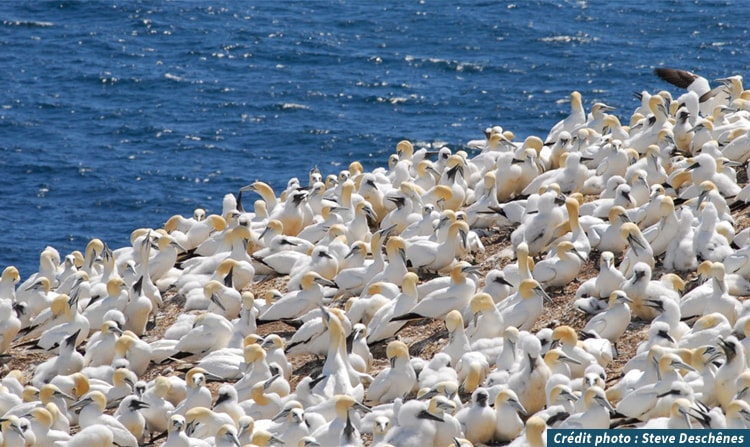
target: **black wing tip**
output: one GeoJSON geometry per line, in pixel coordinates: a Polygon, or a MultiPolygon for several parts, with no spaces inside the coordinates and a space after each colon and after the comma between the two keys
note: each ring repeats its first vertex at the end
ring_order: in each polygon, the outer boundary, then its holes
{"type": "Polygon", "coordinates": [[[177,360],[181,360],[195,355],[195,353],[184,351],[182,351],[170,356],[170,359],[177,360]]]}
{"type": "Polygon", "coordinates": [[[406,313],[408,314],[404,314],[393,318],[392,317],[390,321],[403,321],[417,319],[424,318],[423,316],[416,313],[406,313]]]}

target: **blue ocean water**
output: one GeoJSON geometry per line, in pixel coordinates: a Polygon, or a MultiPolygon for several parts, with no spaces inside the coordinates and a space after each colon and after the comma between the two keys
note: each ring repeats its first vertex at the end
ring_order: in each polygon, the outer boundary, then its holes
{"type": "Polygon", "coordinates": [[[654,67],[669,66],[692,70],[710,79],[748,72],[750,9],[741,1],[638,0],[629,2],[545,0],[503,1],[312,1],[303,3],[271,1],[64,1],[17,0],[0,3],[0,189],[2,193],[0,267],[16,264],[24,278],[38,269],[38,254],[49,244],[63,253],[83,249],[90,238],[99,237],[114,248],[126,245],[133,228],[161,226],[172,214],[190,215],[196,206],[220,213],[222,196],[260,178],[279,190],[291,176],[303,179],[316,164],[323,174],[336,172],[356,158],[369,169],[383,165],[400,139],[459,148],[490,125],[500,125],[521,137],[541,135],[569,111],[566,101],[571,90],[581,91],[587,108],[596,100],[617,107],[616,114],[627,119],[637,104],[632,91],[665,89],[680,93],[651,74],[654,67]]]}

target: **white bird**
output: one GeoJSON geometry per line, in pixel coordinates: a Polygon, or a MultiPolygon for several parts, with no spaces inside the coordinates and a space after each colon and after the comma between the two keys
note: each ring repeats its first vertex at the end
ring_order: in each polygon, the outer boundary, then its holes
{"type": "Polygon", "coordinates": [[[373,256],[373,262],[341,270],[336,275],[333,280],[339,294],[345,298],[360,295],[365,288],[367,284],[371,282],[376,274],[383,271],[386,264],[382,255],[382,245],[387,235],[388,231],[380,231],[373,234],[370,243],[373,256]]]}
{"type": "Polygon", "coordinates": [[[458,251],[458,244],[466,245],[466,240],[469,229],[468,224],[462,221],[457,221],[452,223],[449,227],[444,241],[434,241],[427,239],[407,240],[405,252],[408,260],[408,265],[415,269],[422,269],[436,272],[447,268],[453,263],[458,251]]]}
{"type": "Polygon", "coordinates": [[[692,403],[689,399],[683,398],[677,398],[671,405],[669,416],[652,418],[645,422],[641,428],[646,429],[690,429],[694,428],[690,421],[692,416],[696,415],[701,416],[698,409],[692,403]]]}
{"type": "Polygon", "coordinates": [[[513,152],[498,153],[496,162],[497,168],[492,177],[495,181],[491,188],[495,190],[495,195],[494,199],[497,201],[506,202],[518,195],[528,183],[524,170],[528,173],[535,171],[539,173],[538,168],[535,163],[536,154],[531,148],[527,154],[524,150],[517,159],[513,152]]]}
{"type": "MultiPolygon", "coordinates": [[[[138,376],[143,375],[152,360],[153,354],[151,346],[146,342],[142,340],[130,331],[124,331],[122,335],[116,340],[114,350],[115,354],[111,366],[101,365],[103,370],[110,371],[105,375],[110,375],[117,367],[122,366],[126,367],[138,376]]],[[[91,367],[88,367],[81,371],[85,373],[91,378],[91,367]]]]}
{"type": "Polygon", "coordinates": [[[217,231],[223,231],[226,227],[226,220],[220,216],[212,214],[199,221],[192,218],[186,219],[182,216],[178,215],[173,216],[165,222],[164,229],[171,236],[186,250],[191,250],[196,248],[209,237],[212,232],[217,231]]]}
{"type": "Polygon", "coordinates": [[[519,346],[522,351],[520,362],[518,367],[511,375],[507,383],[507,388],[514,390],[523,406],[529,414],[535,413],[543,408],[546,402],[546,397],[544,393],[540,393],[551,374],[550,368],[546,365],[541,356],[542,352],[542,347],[538,337],[528,334],[519,339],[519,346]]]}
{"type": "Polygon", "coordinates": [[[597,360],[593,355],[589,353],[580,345],[575,331],[571,326],[565,325],[560,325],[553,330],[551,338],[552,342],[551,347],[555,347],[560,346],[563,353],[576,361],[569,364],[571,372],[571,377],[582,377],[584,373],[585,368],[591,364],[596,364],[597,360]]]}
{"type": "Polygon", "coordinates": [[[396,236],[390,236],[385,244],[386,256],[388,261],[384,269],[380,272],[376,272],[374,276],[369,281],[368,285],[381,281],[401,286],[407,272],[407,261],[405,249],[406,243],[402,237],[396,236]]]}
{"type": "Polygon", "coordinates": [[[315,272],[324,278],[329,280],[333,280],[339,270],[338,259],[331,253],[333,244],[337,239],[336,239],[328,244],[319,243],[310,253],[310,255],[296,261],[289,273],[290,277],[287,283],[287,289],[291,291],[297,290],[301,286],[301,282],[307,272],[315,272]]]}
{"type": "Polygon", "coordinates": [[[389,402],[398,397],[403,398],[412,390],[416,384],[417,376],[415,371],[409,360],[408,348],[402,341],[393,341],[388,344],[386,351],[386,355],[390,363],[390,367],[383,370],[378,374],[370,385],[365,396],[365,400],[376,404],[381,403],[389,402]]]}
{"type": "Polygon", "coordinates": [[[434,438],[437,431],[436,422],[443,422],[440,418],[428,412],[426,406],[422,400],[411,400],[402,405],[397,415],[398,423],[397,427],[392,427],[386,436],[385,442],[394,446],[411,447],[420,447],[424,445],[426,441],[431,443],[434,438]]]}
{"type": "Polygon", "coordinates": [[[610,412],[615,410],[607,399],[603,389],[597,386],[594,386],[587,389],[582,397],[585,410],[581,413],[577,413],[572,415],[561,424],[559,428],[609,429],[610,419],[610,412]]]}
{"type": "Polygon", "coordinates": [[[744,349],[735,336],[730,336],[726,338],[720,338],[718,341],[719,346],[726,358],[725,363],[716,371],[715,386],[715,393],[718,401],[722,408],[726,410],[737,393],[737,377],[746,370],[745,355],[744,349]]]}
{"type": "Polygon", "coordinates": [[[28,420],[25,418],[22,419],[14,415],[10,415],[3,418],[0,427],[3,444],[5,446],[29,446],[36,445],[36,438],[34,433],[29,430],[28,425],[28,420]]]}
{"type": "Polygon", "coordinates": [[[244,414],[251,417],[256,420],[270,419],[275,415],[279,413],[283,407],[283,402],[280,396],[271,389],[271,385],[275,383],[280,379],[280,375],[276,374],[262,382],[256,383],[251,387],[249,392],[242,396],[242,400],[239,405],[244,414]]]}
{"type": "Polygon", "coordinates": [[[224,424],[217,430],[214,436],[215,446],[218,447],[235,447],[240,445],[240,441],[238,437],[238,431],[236,427],[232,424],[224,424]]]}
{"type": "Polygon", "coordinates": [[[654,308],[647,305],[649,300],[658,300],[663,297],[677,303],[680,299],[680,294],[675,288],[662,281],[655,281],[651,279],[652,271],[651,267],[647,263],[638,262],[634,267],[632,276],[622,283],[621,288],[632,301],[630,305],[632,315],[647,321],[653,320],[658,314],[654,308]]]}
{"type": "Polygon", "coordinates": [[[188,410],[184,416],[186,424],[185,429],[185,433],[192,438],[204,439],[217,433],[222,426],[226,424],[234,425],[231,417],[226,414],[214,412],[207,407],[197,406],[188,410]]]}
{"type": "Polygon", "coordinates": [[[490,295],[494,303],[498,304],[508,296],[510,295],[513,286],[505,277],[505,275],[502,270],[492,269],[485,276],[485,284],[481,291],[490,295]]]}
{"type": "Polygon", "coordinates": [[[45,408],[39,407],[30,410],[27,417],[30,423],[30,429],[33,433],[36,439],[36,443],[34,445],[42,447],[51,447],[55,445],[55,442],[67,442],[72,438],[69,433],[59,430],[53,428],[52,414],[45,408]]]}
{"type": "Polygon", "coordinates": [[[649,243],[643,236],[639,228],[634,223],[626,222],[621,227],[620,231],[621,237],[628,242],[628,247],[619,266],[619,270],[627,277],[632,275],[634,266],[639,262],[644,262],[654,269],[654,262],[653,252],[649,243]]]}
{"type": "MultiPolygon", "coordinates": [[[[112,435],[113,443],[122,446],[130,446],[137,447],[139,443],[136,437],[120,422],[114,417],[104,413],[106,405],[106,397],[100,392],[96,391],[92,391],[73,404],[71,408],[80,408],[79,423],[82,429],[99,426],[107,429],[112,435]]],[[[74,437],[68,442],[73,442],[74,437]]]]}
{"type": "MultiPolygon", "coordinates": [[[[697,74],[684,70],[672,68],[660,67],[654,69],[654,73],[661,79],[671,84],[694,93],[698,97],[700,102],[706,102],[719,92],[718,88],[713,91],[707,79],[697,74]]],[[[701,107],[701,114],[706,115],[710,115],[713,111],[713,109],[701,107]]],[[[706,104],[708,107],[710,104],[706,104]]]]}
{"type": "Polygon", "coordinates": [[[372,441],[372,445],[380,445],[385,443],[385,437],[390,429],[391,425],[391,422],[389,418],[384,416],[376,416],[373,423],[372,434],[373,434],[372,441]]]}
{"type": "Polygon", "coordinates": [[[550,369],[552,376],[561,376],[573,378],[571,372],[571,366],[576,365],[580,366],[581,362],[578,360],[571,357],[566,354],[558,347],[548,349],[544,356],[544,361],[550,369]]]}
{"type": "Polygon", "coordinates": [[[366,290],[358,297],[352,297],[347,300],[345,304],[345,309],[349,318],[352,322],[365,325],[369,323],[377,311],[385,305],[389,304],[396,295],[390,292],[398,292],[397,286],[389,283],[382,282],[378,282],[369,285],[366,290]]]}
{"type": "Polygon", "coordinates": [[[440,383],[449,381],[458,382],[457,371],[451,365],[451,356],[443,352],[438,352],[427,363],[420,368],[418,386],[419,389],[431,388],[440,383]]]}
{"type": "Polygon", "coordinates": [[[524,436],[520,436],[507,445],[510,447],[544,447],[547,445],[546,441],[546,437],[544,434],[547,426],[544,420],[537,416],[532,416],[527,420],[524,432],[524,436]]]}
{"type": "Polygon", "coordinates": [[[679,214],[677,224],[674,230],[674,234],[667,247],[664,257],[664,267],[670,271],[683,271],[694,270],[698,264],[697,256],[693,246],[693,241],[695,230],[692,224],[694,217],[690,210],[686,207],[682,207],[679,214]]]}
{"type": "Polygon", "coordinates": [[[214,412],[227,414],[233,419],[235,424],[239,424],[239,420],[246,414],[238,402],[238,392],[231,384],[225,383],[219,387],[216,401],[212,409],[214,412]]]}
{"type": "Polygon", "coordinates": [[[19,291],[27,288],[41,278],[46,278],[50,283],[50,285],[56,285],[56,276],[58,268],[60,264],[60,254],[54,247],[48,246],[40,253],[39,270],[35,273],[31,275],[18,286],[19,291]]]}
{"type": "Polygon", "coordinates": [[[623,141],[623,146],[634,149],[640,154],[644,154],[648,146],[657,143],[661,134],[667,131],[671,133],[672,124],[668,119],[667,100],[661,95],[651,95],[647,101],[647,105],[649,112],[648,116],[640,120],[633,126],[631,126],[629,138],[623,141]]]}
{"type": "Polygon", "coordinates": [[[570,132],[586,123],[586,115],[582,103],[581,93],[574,91],[570,95],[570,105],[571,109],[570,114],[560,121],[555,124],[550,130],[545,140],[545,145],[550,145],[556,142],[562,131],[570,132]]]}
{"type": "Polygon", "coordinates": [[[336,287],[335,283],[325,278],[316,272],[311,271],[304,273],[301,283],[301,290],[293,291],[289,292],[277,301],[272,304],[261,313],[258,318],[258,322],[270,321],[274,321],[282,319],[292,319],[297,318],[323,304],[324,294],[323,286],[336,287]]]}
{"type": "Polygon", "coordinates": [[[591,244],[585,230],[581,224],[579,217],[580,210],[580,205],[578,200],[572,197],[568,197],[565,202],[568,217],[567,221],[560,225],[555,230],[555,235],[562,234],[549,244],[554,249],[558,243],[564,240],[568,240],[573,243],[575,251],[580,254],[583,258],[587,259],[591,250],[591,244]]]}
{"type": "Polygon", "coordinates": [[[653,416],[658,415],[659,400],[667,396],[674,396],[670,392],[677,382],[684,382],[683,376],[676,370],[680,369],[690,371],[695,371],[692,367],[684,363],[678,355],[668,352],[662,354],[660,358],[653,357],[653,361],[657,362],[655,370],[657,376],[652,378],[642,376],[634,385],[632,390],[623,396],[616,406],[617,412],[628,417],[646,420],[653,416]]]}
{"type": "MultiPolygon", "coordinates": [[[[204,313],[195,318],[192,329],[185,334],[172,345],[171,352],[166,356],[171,356],[175,358],[180,358],[201,357],[210,352],[226,347],[232,335],[233,329],[231,322],[221,315],[213,313],[204,313]]],[[[154,359],[154,361],[160,361],[164,359],[154,359]]]]}
{"type": "Polygon", "coordinates": [[[161,433],[169,429],[170,423],[170,415],[173,415],[174,409],[174,405],[166,399],[171,387],[170,380],[162,376],[157,376],[151,386],[146,389],[142,396],[142,400],[148,404],[148,408],[140,410],[146,421],[146,430],[153,435],[155,433],[161,433]]]}
{"type": "Polygon", "coordinates": [[[750,404],[741,400],[735,400],[730,403],[726,413],[727,425],[727,429],[745,429],[750,428],[750,404]]]}
{"type": "Polygon", "coordinates": [[[294,266],[302,266],[310,263],[310,257],[307,253],[303,253],[295,251],[286,250],[268,254],[264,257],[256,256],[252,257],[254,267],[257,273],[261,273],[266,274],[273,273],[281,275],[287,275],[291,273],[294,266]]]}
{"type": "Polygon", "coordinates": [[[732,327],[728,320],[723,314],[716,312],[711,312],[695,320],[690,330],[681,336],[678,342],[678,348],[694,349],[713,344],[719,337],[728,337],[732,332],[732,327]]]}
{"type": "Polygon", "coordinates": [[[76,331],[65,338],[60,347],[58,355],[51,358],[36,367],[32,378],[31,383],[38,388],[49,382],[55,377],[59,375],[66,376],[80,371],[83,367],[83,355],[75,350],[75,341],[80,332],[76,331]]]}
{"type": "Polygon", "coordinates": [[[562,287],[570,283],[578,274],[585,260],[584,256],[577,251],[573,242],[567,241],[560,241],[556,247],[556,255],[547,258],[537,263],[532,270],[532,275],[544,288],[557,288],[562,287]]]}
{"type": "Polygon", "coordinates": [[[528,245],[524,240],[516,247],[516,264],[509,264],[504,267],[502,271],[507,282],[509,282],[512,287],[516,287],[525,279],[533,279],[532,272],[531,273],[533,261],[530,257],[528,245]]]}
{"type": "Polygon", "coordinates": [[[647,228],[657,223],[662,219],[664,212],[664,208],[662,208],[662,203],[667,196],[664,187],[660,184],[655,184],[650,187],[650,193],[647,201],[642,205],[634,209],[628,210],[628,214],[631,220],[637,224],[642,228],[647,228]]]}
{"type": "Polygon", "coordinates": [[[351,420],[350,411],[359,409],[366,412],[370,410],[358,402],[350,396],[346,395],[334,395],[336,417],[327,424],[314,431],[311,435],[322,445],[351,445],[362,446],[363,444],[360,438],[359,431],[352,425],[351,420]]]}
{"type": "Polygon", "coordinates": [[[456,410],[456,404],[450,399],[442,395],[437,395],[430,398],[427,411],[443,421],[436,421],[436,430],[435,437],[432,443],[434,445],[448,445],[457,438],[464,436],[461,424],[453,415],[456,410]]]}
{"type": "Polygon", "coordinates": [[[314,248],[314,244],[307,240],[294,236],[284,234],[284,230],[283,223],[277,219],[271,219],[266,223],[266,227],[261,233],[258,238],[264,248],[256,251],[254,255],[261,257],[265,257],[266,255],[280,251],[288,250],[295,251],[302,253],[308,253],[314,248]]]}
{"type": "Polygon", "coordinates": [[[657,201],[659,209],[659,218],[658,222],[644,228],[643,235],[652,247],[653,252],[657,256],[664,254],[675,236],[673,229],[679,225],[679,220],[675,210],[673,199],[668,196],[661,196],[657,201]]]}
{"type": "Polygon", "coordinates": [[[496,422],[493,437],[494,440],[500,442],[507,442],[513,440],[523,431],[524,425],[521,417],[527,415],[527,411],[519,400],[515,392],[511,389],[503,389],[497,395],[495,401],[495,416],[496,422]]]}
{"type": "Polygon", "coordinates": [[[368,324],[367,342],[371,344],[381,340],[384,340],[396,334],[406,323],[390,321],[392,316],[405,314],[417,304],[417,283],[419,279],[415,273],[411,272],[407,272],[402,279],[402,292],[392,300],[377,310],[368,324]]]}
{"type": "Polygon", "coordinates": [[[683,198],[689,198],[696,197],[700,194],[699,185],[703,182],[709,180],[714,184],[723,197],[734,197],[739,194],[742,188],[737,185],[736,181],[717,169],[717,160],[709,154],[702,153],[693,158],[694,163],[687,168],[692,174],[693,184],[679,196],[683,198]]]}
{"type": "Polygon", "coordinates": [[[613,206],[610,210],[608,216],[608,223],[595,224],[590,227],[587,233],[592,247],[604,251],[609,251],[615,254],[619,254],[625,251],[627,247],[627,240],[622,237],[621,231],[621,227],[624,223],[631,222],[625,209],[620,206],[613,206]]]}
{"type": "Polygon", "coordinates": [[[519,357],[522,354],[517,349],[521,335],[520,331],[515,326],[508,326],[503,332],[502,338],[503,342],[501,348],[498,352],[495,359],[495,371],[497,372],[506,374],[514,370],[518,363],[519,357]]]}
{"type": "Polygon", "coordinates": [[[738,300],[729,293],[725,277],[725,272],[724,265],[719,262],[704,261],[700,267],[705,268],[707,264],[708,273],[711,277],[710,286],[706,287],[700,286],[694,289],[683,297],[685,299],[680,302],[680,310],[681,318],[687,319],[713,312],[718,312],[725,316],[731,325],[735,324],[737,319],[741,312],[741,306],[738,300]]]}
{"type": "Polygon", "coordinates": [[[601,198],[591,202],[586,203],[581,206],[580,211],[581,215],[597,217],[598,218],[602,218],[606,217],[613,206],[620,206],[627,210],[633,208],[637,205],[631,194],[632,187],[627,184],[622,184],[616,187],[614,197],[610,198],[601,198]]]}
{"type": "Polygon", "coordinates": [[[461,424],[466,437],[471,443],[487,443],[492,439],[494,434],[496,421],[496,412],[488,405],[489,395],[486,389],[479,388],[472,393],[472,404],[458,411],[456,418],[461,424]]]}
{"type": "Polygon", "coordinates": [[[620,288],[625,279],[624,275],[614,267],[614,253],[607,251],[603,251],[600,256],[599,267],[599,274],[595,277],[587,280],[581,284],[576,291],[576,297],[582,300],[579,307],[579,302],[577,299],[575,306],[586,313],[592,314],[604,309],[598,305],[600,298],[607,298],[616,290],[620,288]],[[592,297],[591,304],[595,306],[591,308],[586,305],[587,301],[583,301],[587,297],[592,297]]]}
{"type": "Polygon", "coordinates": [[[718,219],[717,210],[714,204],[710,202],[707,202],[702,205],[702,211],[699,215],[699,224],[695,232],[693,239],[693,248],[699,261],[708,260],[720,262],[735,252],[730,245],[729,240],[717,231],[717,225],[718,219]]]}
{"type": "MultiPolygon", "coordinates": [[[[551,427],[556,427],[562,421],[575,411],[573,403],[578,400],[578,396],[574,395],[572,390],[567,383],[558,383],[548,387],[547,398],[547,407],[534,415],[540,417],[551,427]]],[[[559,376],[550,378],[548,385],[552,384],[554,379],[559,376]]],[[[561,381],[567,381],[567,377],[562,377],[561,381]]]]}
{"type": "Polygon", "coordinates": [[[583,328],[583,332],[588,332],[593,331],[600,337],[608,340],[615,345],[625,332],[630,322],[631,316],[630,308],[628,303],[633,301],[621,290],[616,290],[611,293],[609,297],[608,306],[607,310],[592,317],[583,328]]]}
{"type": "Polygon", "coordinates": [[[360,402],[364,395],[364,389],[362,382],[363,376],[367,381],[369,376],[365,376],[354,369],[349,360],[342,323],[336,314],[323,310],[324,323],[329,327],[330,339],[326,360],[322,368],[320,379],[313,387],[312,392],[330,399],[335,395],[342,394],[353,397],[360,402]]]}
{"type": "Polygon", "coordinates": [[[93,290],[91,300],[88,301],[83,311],[83,316],[88,320],[90,327],[100,327],[105,320],[104,316],[110,311],[115,309],[121,312],[123,311],[128,300],[128,294],[126,285],[122,278],[114,277],[107,281],[106,286],[106,291],[104,296],[93,295],[93,290]]]}
{"type": "Polygon", "coordinates": [[[266,360],[269,364],[274,363],[280,367],[283,373],[284,378],[288,380],[291,378],[292,370],[292,366],[284,353],[285,343],[283,339],[276,334],[268,334],[260,346],[267,350],[266,360]]]}
{"type": "Polygon", "coordinates": [[[462,309],[466,306],[476,290],[476,283],[466,275],[477,271],[477,267],[472,265],[465,261],[461,261],[451,268],[451,283],[447,288],[437,290],[425,296],[411,309],[407,313],[392,317],[390,321],[400,321],[418,318],[441,318],[452,310],[458,310],[462,309]]]}
{"type": "Polygon", "coordinates": [[[13,304],[10,300],[0,299],[0,312],[7,316],[0,323],[0,354],[5,354],[12,342],[14,338],[18,333],[22,325],[21,320],[17,318],[12,308],[13,304]]]}
{"type": "Polygon", "coordinates": [[[197,407],[210,407],[213,400],[211,392],[206,386],[207,382],[205,373],[208,373],[201,368],[195,367],[189,370],[185,377],[185,381],[187,388],[185,398],[175,406],[174,414],[180,414],[185,416],[190,409],[197,407]]]}
{"type": "Polygon", "coordinates": [[[451,358],[451,365],[456,365],[464,353],[471,351],[470,343],[464,329],[464,321],[459,310],[453,310],[447,313],[444,318],[449,338],[448,344],[444,346],[442,352],[447,353],[451,358]]]}
{"type": "Polygon", "coordinates": [[[536,178],[524,188],[523,193],[528,194],[535,192],[542,186],[552,183],[559,185],[560,192],[567,194],[581,192],[586,179],[592,176],[595,173],[587,167],[582,161],[582,154],[578,152],[569,152],[562,155],[560,159],[562,163],[560,168],[547,171],[536,178]]]}
{"type": "Polygon", "coordinates": [[[552,235],[555,228],[565,220],[563,210],[557,205],[558,196],[556,191],[551,190],[544,193],[539,197],[538,212],[530,216],[525,218],[523,223],[512,232],[511,237],[511,241],[514,247],[518,247],[520,243],[524,241],[527,243],[530,257],[539,255],[549,242],[550,235],[552,235]]]}
{"type": "MultiPolygon", "coordinates": [[[[484,176],[483,184],[484,188],[480,194],[479,185],[475,192],[478,196],[475,202],[466,207],[467,221],[471,228],[481,228],[504,227],[512,225],[505,215],[502,209],[503,208],[497,198],[495,185],[496,181],[496,177],[495,172],[487,172],[484,176]]],[[[409,234],[418,231],[418,225],[425,225],[424,220],[429,216],[424,216],[423,219],[409,227],[405,232],[411,230],[409,234]]]]}
{"type": "Polygon", "coordinates": [[[232,337],[226,347],[233,348],[237,348],[241,347],[244,338],[257,332],[257,324],[256,320],[258,315],[258,310],[255,306],[255,295],[249,291],[244,291],[241,293],[242,301],[239,317],[233,320],[232,323],[234,329],[232,337]]]}
{"type": "Polygon", "coordinates": [[[61,443],[56,444],[56,446],[75,447],[110,447],[115,442],[113,432],[104,425],[92,425],[82,429],[63,444],[61,443]]]}
{"type": "Polygon", "coordinates": [[[350,363],[355,370],[361,373],[365,374],[372,368],[373,356],[366,341],[367,332],[367,328],[363,323],[358,323],[353,326],[351,334],[347,338],[347,349],[349,356],[350,363]]]}
{"type": "MultiPolygon", "coordinates": [[[[135,384],[137,381],[137,376],[127,368],[121,367],[114,370],[111,379],[111,386],[108,386],[104,392],[107,399],[107,408],[116,408],[120,403],[124,397],[133,394],[135,384]]],[[[91,386],[91,379],[90,381],[90,389],[98,389],[91,386]]]]}
{"type": "Polygon", "coordinates": [[[266,360],[266,353],[260,345],[261,344],[252,342],[246,344],[243,350],[244,365],[239,366],[242,373],[240,380],[233,384],[238,391],[240,401],[246,401],[253,386],[269,379],[273,376],[270,366],[266,360]]]}
{"type": "Polygon", "coordinates": [[[145,434],[146,422],[145,418],[140,412],[141,409],[148,408],[149,405],[141,400],[136,395],[130,395],[123,398],[114,414],[115,419],[119,421],[125,428],[139,440],[139,444],[145,442],[145,434]]]}
{"type": "Polygon", "coordinates": [[[207,309],[208,311],[222,315],[229,320],[236,318],[239,314],[242,307],[242,298],[241,293],[234,288],[215,280],[211,280],[206,283],[203,289],[204,296],[209,302],[207,309]]]}
{"type": "Polygon", "coordinates": [[[551,299],[541,287],[541,286],[535,279],[524,279],[519,286],[517,294],[512,295],[503,302],[500,311],[505,327],[513,326],[521,330],[527,330],[531,329],[542,314],[544,301],[551,303],[551,299]]]}
{"type": "MultiPolygon", "coordinates": [[[[319,356],[323,356],[328,351],[330,343],[330,336],[324,318],[323,311],[319,310],[314,310],[306,315],[307,320],[297,329],[291,339],[287,342],[286,351],[287,355],[295,355],[307,353],[319,356]]],[[[336,313],[343,326],[344,333],[348,336],[351,332],[352,327],[351,323],[346,315],[341,309],[334,308],[330,308],[326,311],[336,313]]]]}
{"type": "Polygon", "coordinates": [[[173,237],[168,234],[161,234],[158,239],[157,246],[158,253],[149,259],[149,270],[151,278],[159,287],[160,292],[166,290],[174,280],[175,275],[179,274],[177,270],[173,269],[176,263],[179,251],[185,252],[186,251],[173,237]]]}
{"type": "Polygon", "coordinates": [[[52,352],[57,352],[62,344],[61,342],[75,332],[78,336],[73,340],[75,348],[88,338],[90,327],[90,323],[88,318],[80,313],[78,309],[78,293],[73,293],[64,304],[63,309],[64,317],[60,323],[44,330],[38,340],[31,340],[20,344],[17,346],[25,346],[29,349],[42,349],[52,352]]]}
{"type": "Polygon", "coordinates": [[[493,338],[501,336],[504,326],[503,317],[489,294],[481,292],[475,295],[471,299],[469,305],[473,316],[473,320],[467,331],[470,342],[488,338],[493,338]]]}
{"type": "Polygon", "coordinates": [[[94,333],[88,340],[84,348],[85,353],[83,357],[84,361],[84,366],[97,366],[105,364],[111,364],[114,356],[114,349],[117,339],[121,336],[123,332],[114,321],[108,320],[103,323],[99,332],[94,333]]]}

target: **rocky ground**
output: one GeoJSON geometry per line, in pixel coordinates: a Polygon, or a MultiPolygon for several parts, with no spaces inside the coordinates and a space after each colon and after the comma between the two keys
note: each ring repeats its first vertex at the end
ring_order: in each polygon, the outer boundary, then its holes
{"type": "MultiPolygon", "coordinates": [[[[554,303],[550,305],[545,302],[545,313],[536,324],[534,331],[547,327],[554,327],[560,324],[567,324],[578,330],[584,326],[587,320],[585,315],[573,307],[575,293],[580,283],[598,274],[599,252],[593,250],[577,279],[561,289],[547,291],[554,303]]],[[[398,337],[409,346],[411,355],[429,359],[447,344],[447,332],[442,320],[425,319],[414,322],[399,333],[398,337]]],[[[500,268],[513,261],[510,243],[510,229],[495,230],[481,238],[486,250],[468,261],[479,266],[483,277],[493,268],[500,268]]],[[[647,323],[633,319],[617,347],[619,354],[607,368],[607,376],[610,383],[619,379],[623,365],[634,355],[639,343],[646,338],[647,323]]],[[[183,310],[184,297],[168,293],[164,297],[164,303],[157,316],[157,326],[144,337],[148,341],[158,340],[183,310]]],[[[43,353],[31,352],[17,348],[11,348],[2,366],[5,371],[16,369],[22,371],[26,379],[30,379],[36,366],[49,356],[43,353]]],[[[324,361],[309,355],[290,357],[294,370],[292,388],[304,376],[318,374],[324,361]]],[[[159,375],[180,374],[189,364],[173,362],[160,365],[152,365],[142,379],[150,380],[159,375]]],[[[275,277],[261,280],[247,288],[257,296],[272,288],[284,291],[287,277],[275,277]]],[[[258,331],[260,335],[275,333],[287,339],[293,335],[294,328],[282,322],[261,325],[258,331]]],[[[370,346],[375,358],[370,374],[374,376],[388,364],[385,355],[385,341],[370,346]]],[[[735,215],[737,233],[750,225],[750,219],[742,212],[735,215]]],[[[658,261],[653,278],[658,278],[663,272],[658,261]]],[[[683,279],[689,281],[695,278],[695,273],[683,274],[683,279]]],[[[219,384],[214,382],[211,386],[215,395],[219,384]]],[[[470,396],[463,396],[466,401],[470,396]]]]}

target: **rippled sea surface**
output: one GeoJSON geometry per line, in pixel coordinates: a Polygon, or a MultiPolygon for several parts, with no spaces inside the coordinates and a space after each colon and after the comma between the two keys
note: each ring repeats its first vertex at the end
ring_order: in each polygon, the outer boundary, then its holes
{"type": "Polygon", "coordinates": [[[304,179],[315,165],[326,175],[358,159],[369,169],[384,165],[399,139],[460,149],[468,140],[481,138],[485,126],[500,125],[521,137],[541,135],[570,110],[566,102],[572,89],[582,93],[586,107],[599,100],[615,107],[623,120],[638,106],[632,91],[676,90],[652,75],[653,67],[666,66],[688,69],[711,79],[748,72],[750,9],[741,1],[457,1],[313,1],[302,4],[274,1],[26,1],[16,0],[0,3],[0,189],[2,193],[0,267],[16,264],[24,278],[38,269],[39,252],[50,244],[63,254],[84,248],[89,239],[97,236],[114,248],[126,245],[132,229],[159,226],[173,214],[189,215],[197,207],[220,213],[222,196],[258,179],[281,189],[292,176],[304,179]]]}

